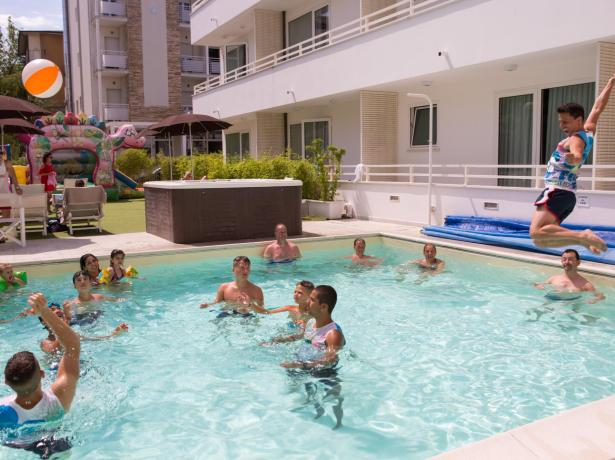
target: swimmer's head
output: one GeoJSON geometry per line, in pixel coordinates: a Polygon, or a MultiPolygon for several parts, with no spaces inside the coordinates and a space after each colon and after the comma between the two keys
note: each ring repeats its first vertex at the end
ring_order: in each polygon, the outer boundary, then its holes
{"type": "Polygon", "coordinates": [[[436,257],[436,253],[437,251],[435,245],[431,243],[428,243],[424,245],[423,250],[423,255],[424,255],[426,259],[432,259],[436,257]]]}
{"type": "Polygon", "coordinates": [[[329,315],[333,310],[337,301],[337,294],[334,288],[328,285],[319,285],[311,292],[309,306],[310,314],[312,314],[316,311],[323,308],[327,308],[329,315]]]}
{"type": "Polygon", "coordinates": [[[565,134],[569,136],[582,129],[583,128],[585,112],[583,107],[577,103],[568,103],[558,107],[557,110],[560,128],[565,134]]]}
{"type": "Polygon", "coordinates": [[[116,263],[122,264],[124,260],[125,256],[125,254],[123,250],[119,249],[115,249],[111,251],[110,260],[110,264],[113,265],[115,260],[116,263]]]}
{"type": "Polygon", "coordinates": [[[245,256],[238,256],[233,259],[233,267],[232,271],[236,277],[245,278],[247,279],[249,275],[251,264],[250,259],[245,256]]]}
{"type": "Polygon", "coordinates": [[[275,238],[278,240],[284,240],[288,237],[288,233],[287,228],[284,223],[280,223],[276,225],[274,232],[275,238]]]}
{"type": "Polygon", "coordinates": [[[251,264],[251,263],[250,259],[246,256],[238,256],[233,259],[233,268],[241,263],[244,263],[248,265],[249,267],[251,264]]]}
{"type": "Polygon", "coordinates": [[[296,286],[294,290],[293,298],[296,304],[302,306],[306,305],[309,300],[310,294],[314,288],[314,284],[312,282],[305,280],[301,280],[296,286]]]}
{"type": "MultiPolygon", "coordinates": [[[[65,318],[64,312],[60,307],[53,305],[54,306],[49,306],[50,310],[55,313],[58,317],[64,321],[66,321],[66,316],[65,318]]],[[[39,316],[39,320],[45,329],[50,332],[53,336],[53,332],[43,318],[39,316]]]]}
{"type": "Polygon", "coordinates": [[[565,271],[575,270],[580,264],[580,258],[579,254],[576,250],[572,249],[567,249],[562,253],[561,260],[561,264],[565,271]]]}
{"type": "Polygon", "coordinates": [[[88,272],[84,271],[78,271],[74,273],[72,280],[73,280],[73,284],[77,290],[81,290],[87,287],[91,287],[91,280],[88,272]]]}
{"type": "Polygon", "coordinates": [[[83,179],[79,179],[75,181],[75,187],[85,187],[85,183],[83,179]]]}
{"type": "Polygon", "coordinates": [[[33,394],[39,387],[44,374],[40,367],[37,359],[31,352],[23,351],[15,354],[9,359],[5,367],[4,376],[5,374],[5,383],[15,391],[19,396],[33,394]]]}
{"type": "Polygon", "coordinates": [[[80,267],[82,271],[86,271],[97,276],[100,272],[99,262],[96,256],[88,253],[80,257],[80,267]]]}
{"type": "Polygon", "coordinates": [[[15,280],[15,278],[12,265],[8,263],[4,263],[0,264],[0,277],[1,277],[8,283],[13,283],[15,280]]]}

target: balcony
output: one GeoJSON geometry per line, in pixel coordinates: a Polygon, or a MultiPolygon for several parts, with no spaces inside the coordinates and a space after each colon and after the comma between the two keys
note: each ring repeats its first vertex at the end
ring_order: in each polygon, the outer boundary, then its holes
{"type": "Polygon", "coordinates": [[[127,53],[123,51],[118,51],[102,50],[102,63],[103,69],[110,69],[127,70],[127,53]]]}
{"type": "Polygon", "coordinates": [[[100,15],[108,17],[119,17],[121,18],[126,17],[126,7],[125,3],[121,2],[114,2],[106,0],[100,0],[100,15]]]}
{"type": "Polygon", "coordinates": [[[104,115],[105,121],[109,122],[118,121],[129,121],[129,108],[128,104],[124,104],[104,103],[104,115]]]}
{"type": "Polygon", "coordinates": [[[205,57],[201,56],[190,56],[183,55],[181,58],[181,70],[183,73],[206,74],[206,66],[205,57]]]}

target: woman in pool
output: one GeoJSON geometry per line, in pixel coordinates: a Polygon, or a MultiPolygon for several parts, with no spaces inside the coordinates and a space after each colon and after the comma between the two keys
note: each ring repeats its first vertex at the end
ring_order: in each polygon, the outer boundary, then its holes
{"type": "Polygon", "coordinates": [[[92,285],[96,286],[100,284],[98,280],[101,271],[97,257],[89,253],[84,255],[80,259],[80,267],[82,271],[87,273],[92,285]]]}
{"type": "Polygon", "coordinates": [[[110,259],[110,266],[104,270],[100,279],[100,283],[108,284],[112,282],[119,281],[125,277],[134,277],[137,275],[137,271],[133,267],[123,268],[125,257],[124,251],[120,249],[115,249],[111,252],[110,259]]]}

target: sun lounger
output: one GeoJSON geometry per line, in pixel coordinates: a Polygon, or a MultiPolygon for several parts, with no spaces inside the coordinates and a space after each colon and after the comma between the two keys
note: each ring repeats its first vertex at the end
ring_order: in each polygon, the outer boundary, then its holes
{"type": "MultiPolygon", "coordinates": [[[[42,225],[42,234],[47,236],[48,207],[47,194],[45,193],[43,184],[21,185],[23,193],[21,197],[21,202],[24,209],[26,226],[30,223],[36,223],[42,225]]],[[[19,209],[13,208],[12,210],[12,214],[17,215],[19,214],[19,209]]],[[[26,229],[26,231],[40,231],[36,228],[34,229],[26,229]]]]}
{"type": "Polygon", "coordinates": [[[11,193],[0,194],[0,208],[11,208],[11,212],[9,217],[0,217],[0,239],[5,239],[10,242],[14,242],[23,247],[26,246],[25,223],[25,214],[24,209],[22,206],[22,200],[21,196],[11,193]],[[20,230],[18,239],[15,235],[18,229],[20,230]]]}
{"type": "Polygon", "coordinates": [[[102,233],[101,221],[103,217],[103,205],[106,201],[106,193],[102,186],[80,188],[67,188],[64,192],[64,205],[63,210],[64,222],[69,228],[69,232],[72,236],[74,230],[97,228],[102,233]],[[85,223],[85,226],[73,227],[77,223],[85,223]],[[96,225],[90,224],[95,221],[96,225]]]}

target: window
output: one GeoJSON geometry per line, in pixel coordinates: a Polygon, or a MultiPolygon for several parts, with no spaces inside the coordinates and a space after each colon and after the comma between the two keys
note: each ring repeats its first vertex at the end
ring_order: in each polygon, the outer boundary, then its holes
{"type": "Polygon", "coordinates": [[[250,145],[249,132],[242,133],[231,133],[226,135],[226,149],[227,157],[228,161],[239,161],[243,159],[248,157],[250,149],[250,145]]]}
{"type": "MultiPolygon", "coordinates": [[[[524,94],[516,96],[505,97],[499,98],[498,139],[498,165],[515,164],[522,165],[532,163],[532,144],[533,138],[532,134],[533,120],[533,94],[524,94]]],[[[531,187],[531,180],[519,179],[498,179],[498,185],[504,186],[531,187]]],[[[498,170],[498,175],[518,175],[522,176],[531,174],[531,170],[527,168],[502,168],[498,170]]]]}
{"type": "MultiPolygon", "coordinates": [[[[291,48],[288,53],[291,57],[295,57],[300,49],[311,46],[313,42],[309,41],[301,45],[294,47],[291,46],[308,40],[313,37],[324,33],[329,30],[329,7],[327,5],[323,7],[305,14],[288,22],[288,43],[291,48]]],[[[327,43],[327,36],[318,38],[316,47],[323,46],[327,43]]]]}
{"type": "Polygon", "coordinates": [[[214,131],[209,131],[204,133],[202,137],[193,137],[193,148],[195,153],[214,153],[222,151],[222,131],[218,130],[214,131]]]}
{"type": "Polygon", "coordinates": [[[213,75],[220,75],[220,49],[213,47],[208,47],[208,74],[213,75]]]}
{"type": "MultiPolygon", "coordinates": [[[[238,68],[245,66],[247,62],[246,46],[247,45],[243,44],[238,45],[226,45],[226,73],[230,72],[238,68]]],[[[243,71],[236,73],[238,74],[226,78],[231,80],[241,76],[245,76],[245,69],[243,71]]]]}
{"type": "MultiPolygon", "coordinates": [[[[411,147],[424,146],[429,146],[429,106],[411,107],[411,139],[410,143],[411,147]]],[[[437,106],[433,105],[433,137],[432,144],[437,146],[437,106]]]]}
{"type": "Polygon", "coordinates": [[[309,158],[309,153],[306,153],[305,147],[311,144],[314,139],[321,139],[323,142],[323,148],[327,148],[330,144],[330,137],[329,120],[310,120],[299,123],[289,125],[289,146],[292,152],[301,158],[309,158]]]}

